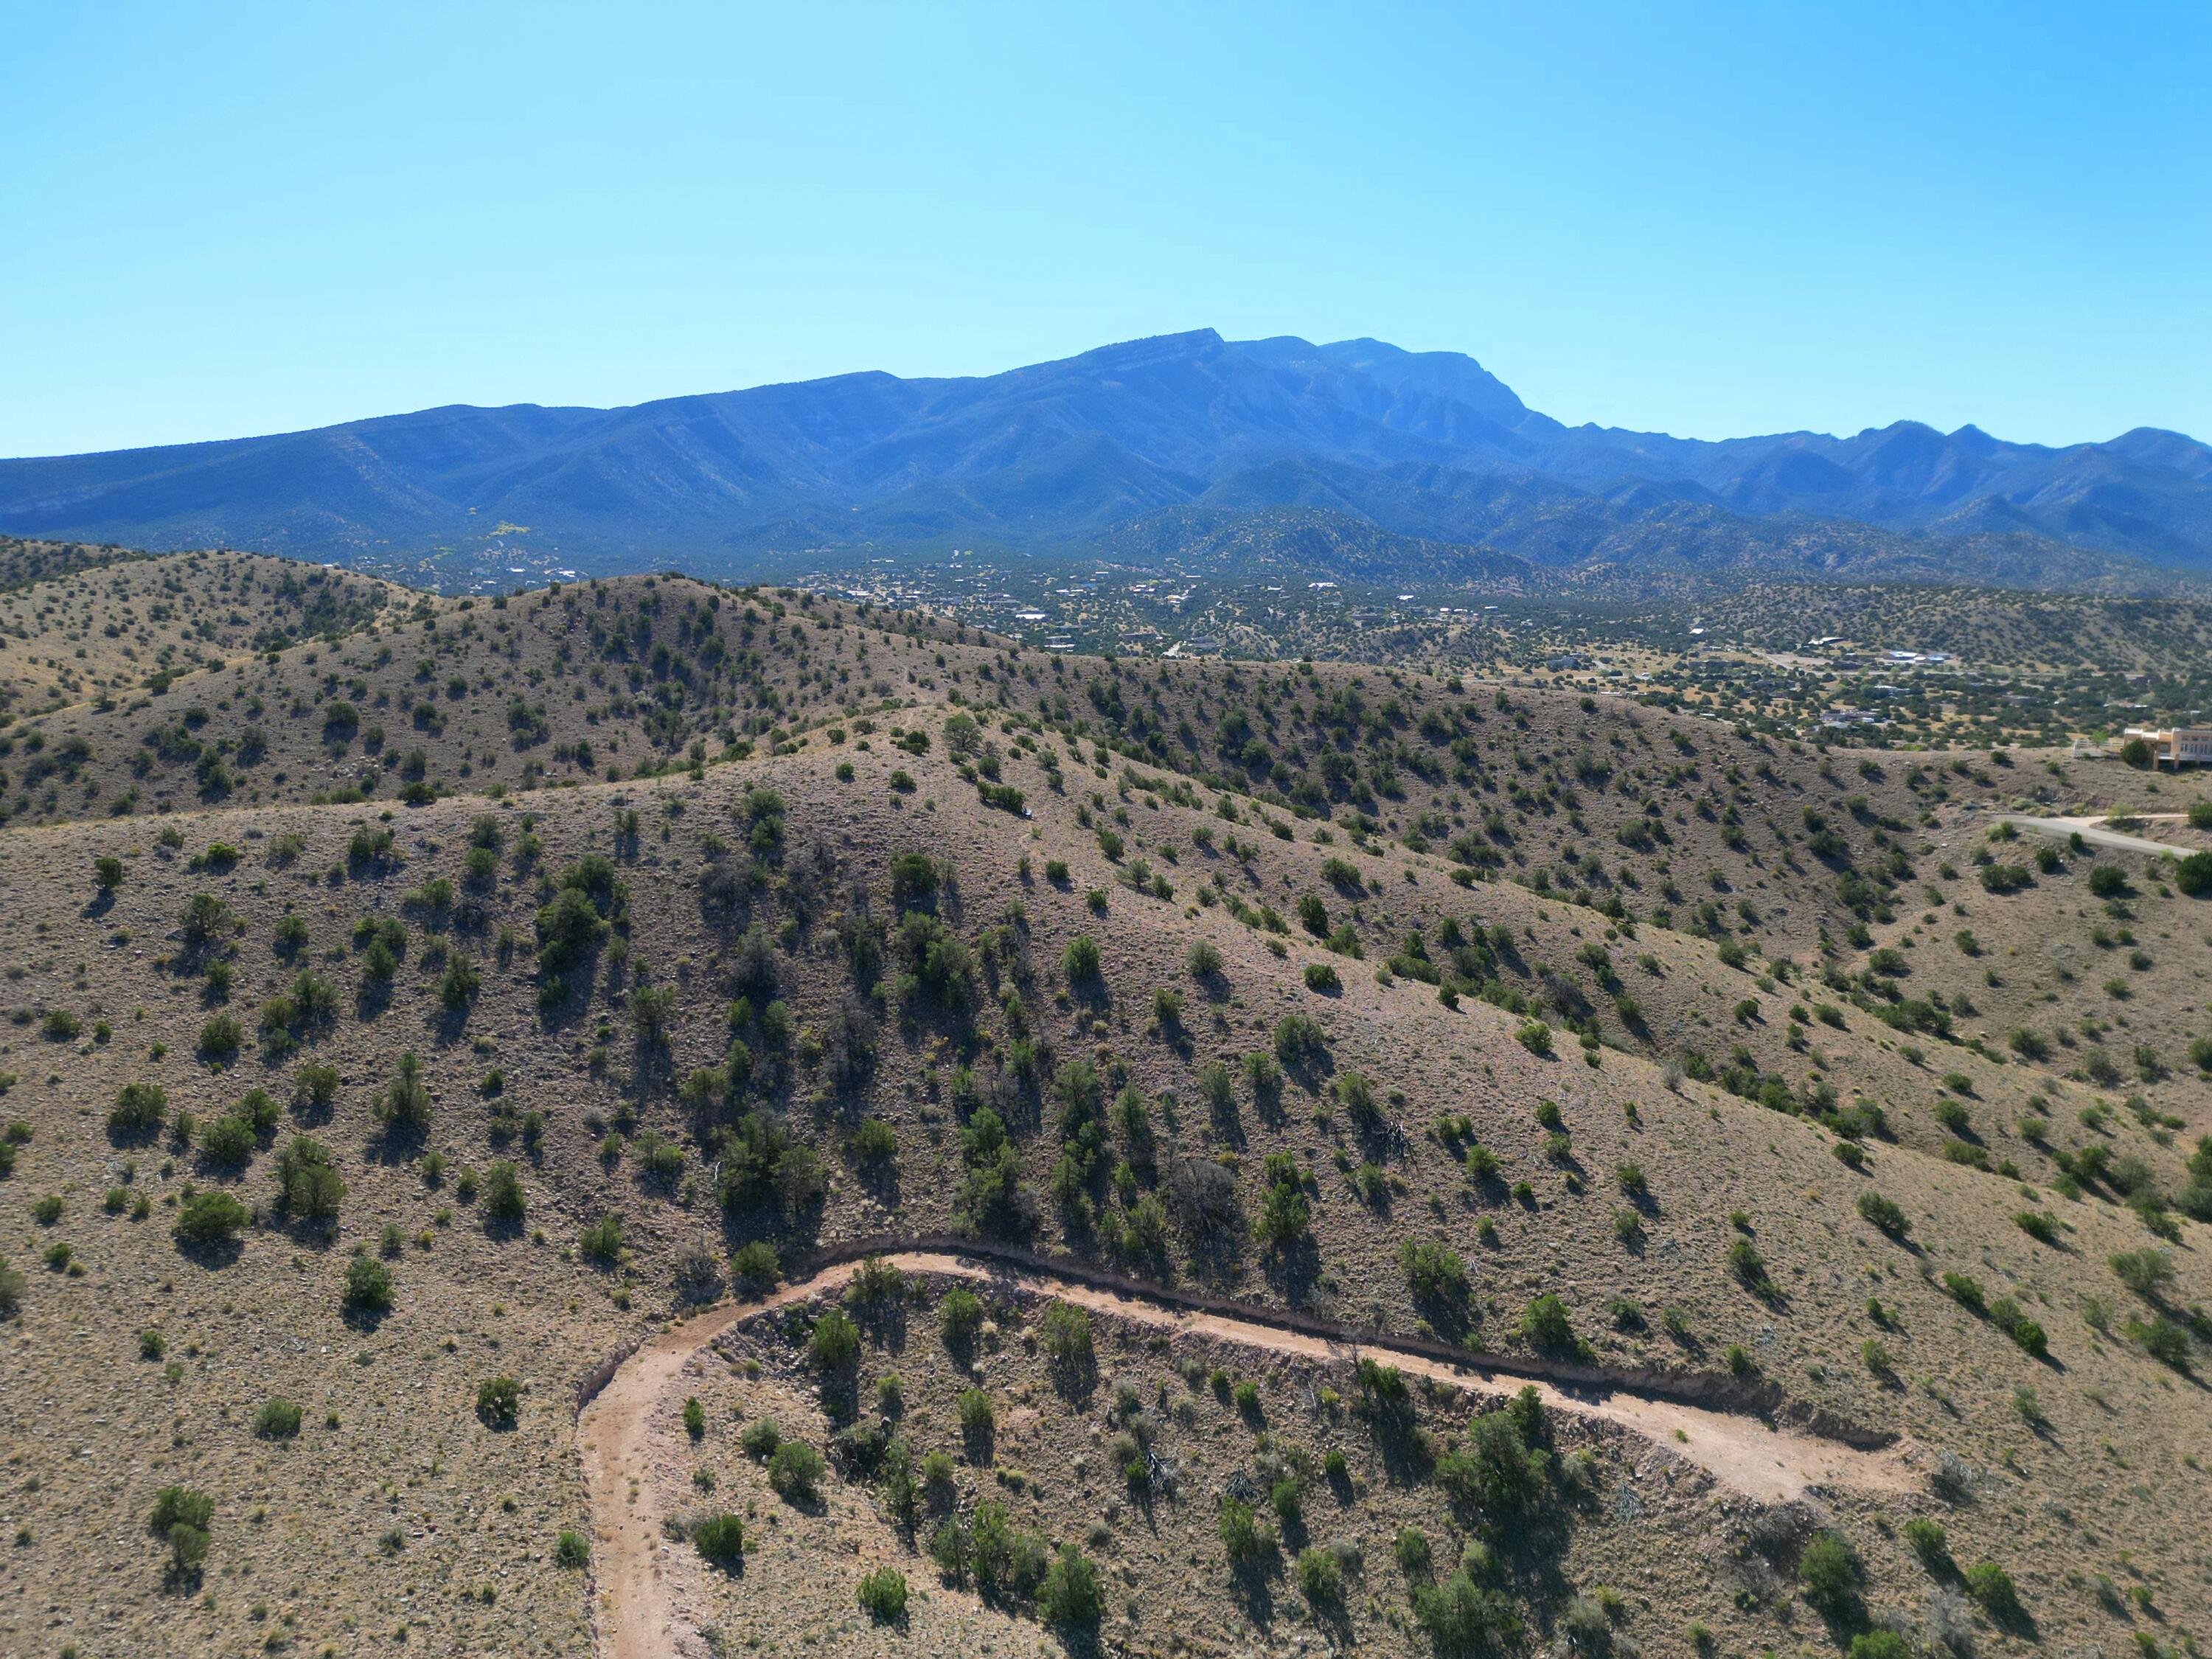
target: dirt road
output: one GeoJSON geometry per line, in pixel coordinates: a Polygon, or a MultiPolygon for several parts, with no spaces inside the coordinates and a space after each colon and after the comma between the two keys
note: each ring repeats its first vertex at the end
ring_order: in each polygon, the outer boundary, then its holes
{"type": "MultiPolygon", "coordinates": [[[[676,1616],[668,1577],[698,1572],[692,1553],[663,1537],[663,1510],[650,1477],[650,1443],[656,1409],[692,1355],[734,1325],[771,1310],[842,1287],[857,1268],[845,1262],[757,1301],[719,1307],[659,1334],[630,1356],[579,1415],[578,1437],[593,1526],[594,1624],[602,1659],[652,1659],[705,1651],[676,1616]]],[[[1686,1459],[1741,1492],[1771,1503],[1796,1498],[1814,1489],[1843,1486],[1902,1492],[1917,1486],[1902,1447],[1863,1451],[1805,1433],[1768,1427],[1758,1419],[1626,1393],[1587,1394],[1535,1384],[1548,1407],[1615,1423],[1686,1459]]],[[[1135,1324],[1203,1334],[1273,1351],[1349,1364],[1363,1355],[1470,1393],[1510,1395],[1524,1379],[1490,1376],[1381,1345],[1346,1345],[1218,1314],[1197,1313],[1028,1272],[1014,1272],[948,1254],[910,1251],[884,1258],[902,1270],[984,1280],[1065,1300],[1135,1324]]]]}

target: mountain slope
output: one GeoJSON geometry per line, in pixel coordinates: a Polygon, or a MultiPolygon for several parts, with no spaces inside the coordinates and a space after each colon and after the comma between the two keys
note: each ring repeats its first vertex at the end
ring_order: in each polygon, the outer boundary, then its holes
{"type": "Polygon", "coordinates": [[[1698,536],[1723,542],[1760,568],[1806,568],[1771,550],[1775,539],[1822,542],[1810,568],[1858,565],[1871,544],[1890,568],[1977,558],[1972,536],[2002,534],[2042,550],[1992,568],[1998,580],[2059,582],[2081,579],[2058,550],[2086,550],[2088,580],[2156,580],[2135,562],[2186,571],[2212,568],[2212,449],[2179,434],[2139,428],[2108,443],[2052,449],[1905,422],[1844,438],[1797,433],[1711,442],[1560,422],[1534,410],[1473,359],[1360,339],[1317,346],[1291,337],[1235,343],[1201,330],[1119,344],[984,378],[904,380],[878,373],[652,402],[624,409],[447,407],[299,433],[147,450],[0,462],[0,529],[24,536],[120,540],[158,547],[214,544],[361,559],[429,554],[453,562],[483,550],[498,526],[529,526],[534,546],[617,570],[710,548],[729,561],[809,547],[935,545],[963,539],[1079,550],[1131,519],[1224,491],[1252,509],[1323,505],[1405,534],[1449,542],[1489,540],[1514,511],[1550,521],[1543,544],[1505,548],[1548,563],[1680,562],[1670,520],[1691,505],[1719,515],[1698,536]]]}

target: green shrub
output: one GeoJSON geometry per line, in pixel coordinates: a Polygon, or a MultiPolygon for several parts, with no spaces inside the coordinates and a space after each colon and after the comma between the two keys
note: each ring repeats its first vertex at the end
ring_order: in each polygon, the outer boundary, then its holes
{"type": "Polygon", "coordinates": [[[1908,1234],[1910,1227],[1904,1212],[1893,1201],[1877,1193],[1868,1191],[1860,1193],[1856,1200],[1856,1209],[1862,1218],[1891,1237],[1901,1239],[1908,1234]]]}
{"type": "Polygon", "coordinates": [[[1519,1324],[1520,1334],[1531,1346],[1544,1352],[1572,1352],[1577,1345],[1569,1314],[1565,1304],[1555,1295],[1545,1293],[1531,1300],[1525,1308],[1519,1324]]]}
{"type": "Polygon", "coordinates": [[[1443,1244],[1407,1239],[1400,1246],[1401,1264],[1415,1298],[1431,1304],[1456,1304],[1466,1298],[1468,1282],[1464,1262],[1455,1251],[1443,1244]]]}
{"type": "Polygon", "coordinates": [[[564,1528],[557,1534],[553,1554],[556,1565],[566,1569],[580,1569],[588,1565],[591,1555],[591,1547],[588,1537],[585,1534],[564,1528]]]}
{"type": "Polygon", "coordinates": [[[1311,1017],[1298,1013],[1285,1014],[1278,1023],[1273,1032],[1273,1046],[1276,1057],[1284,1066],[1304,1066],[1317,1061],[1326,1052],[1327,1039],[1321,1027],[1311,1017]]]}
{"type": "Polygon", "coordinates": [[[988,1432],[994,1426],[995,1408],[989,1395],[981,1389],[971,1388],[963,1391],[957,1398],[957,1411],[963,1433],[972,1437],[988,1432]]]}
{"type": "Polygon", "coordinates": [[[1856,1608],[1858,1589],[1864,1574],[1849,1539],[1832,1530],[1822,1530],[1808,1540],[1801,1554],[1798,1572],[1806,1601],[1831,1621],[1841,1622],[1848,1619],[1856,1608]]]}
{"type": "Polygon", "coordinates": [[[860,1344],[860,1332],[850,1317],[841,1309],[832,1307],[817,1320],[809,1340],[808,1349],[811,1360],[823,1371],[842,1371],[852,1365],[857,1358],[860,1344]]]}
{"type": "Polygon", "coordinates": [[[1332,994],[1341,990],[1341,981],[1335,968],[1330,964],[1318,962],[1306,963],[1304,969],[1304,981],[1308,989],[1318,994],[1332,994]]]}
{"type": "Polygon", "coordinates": [[[393,1282],[389,1269],[374,1257],[364,1252],[352,1256],[344,1273],[343,1305],[349,1310],[359,1315],[383,1315],[392,1307],[393,1282]]]}
{"type": "Polygon", "coordinates": [[[1301,1590],[1310,1603],[1331,1608],[1341,1601],[1344,1587],[1342,1571],[1333,1553],[1318,1547],[1310,1547],[1301,1551],[1296,1559],[1295,1571],[1301,1590]]]}
{"type": "Polygon", "coordinates": [[[893,1158],[896,1150],[896,1133],[891,1124],[879,1118],[867,1117],[854,1129],[847,1142],[848,1150],[855,1159],[866,1162],[880,1162],[893,1158]]]}
{"type": "Polygon", "coordinates": [[[214,1016],[204,1024],[197,1041],[196,1053],[211,1064],[222,1065],[234,1060],[242,1047],[244,1037],[243,1030],[237,1019],[227,1013],[214,1016]]]}
{"type": "Polygon", "coordinates": [[[193,1572],[204,1559],[209,1547],[213,1502],[205,1493],[184,1486],[168,1486],[159,1492],[149,1518],[149,1530],[166,1542],[170,1548],[173,1571],[180,1577],[193,1572]]]}
{"type": "Polygon", "coordinates": [[[611,1264],[619,1258],[623,1244],[621,1216],[611,1211],[584,1227],[579,1235],[579,1249],[586,1258],[605,1264],[611,1264]]]}
{"type": "Polygon", "coordinates": [[[2022,1610],[2013,1580],[2006,1571],[1993,1562],[1984,1559],[1966,1569],[1963,1577],[1966,1591],[1994,1621],[2002,1626],[2019,1622],[2022,1610]]]}
{"type": "Polygon", "coordinates": [[[948,1346],[963,1346],[971,1340],[984,1318],[985,1310],[981,1300],[965,1289],[956,1287],[945,1292],[939,1306],[940,1328],[948,1346]]]}
{"type": "Polygon", "coordinates": [[[1040,1326],[1042,1346],[1049,1358],[1061,1364],[1071,1364],[1091,1359],[1093,1344],[1089,1314],[1081,1307],[1064,1302],[1055,1302],[1046,1310],[1040,1326]]]}
{"type": "Polygon", "coordinates": [[[691,1529],[691,1540],[701,1558],[717,1565],[727,1567],[742,1559],[744,1547],[744,1529],[742,1521],[735,1515],[721,1514],[697,1522],[691,1529]]]}
{"type": "Polygon", "coordinates": [[[857,1598],[860,1607],[878,1623],[893,1623],[903,1617],[908,1596],[908,1581],[902,1573],[887,1565],[861,1577],[857,1587],[857,1598]]]}
{"type": "Polygon", "coordinates": [[[279,1202],[285,1213],[296,1221],[325,1227],[337,1220],[347,1188],[331,1163],[327,1150],[312,1138],[296,1134],[278,1153],[276,1166],[279,1202]]]}
{"type": "Polygon", "coordinates": [[[520,1223],[525,1217],[527,1204],[514,1164],[501,1160],[489,1164],[483,1176],[483,1188],[484,1213],[488,1219],[511,1225],[520,1223]]]}
{"type": "Polygon", "coordinates": [[[819,1451],[802,1442],[788,1439],[781,1443],[769,1459],[769,1477],[772,1487],[787,1501],[801,1501],[811,1498],[826,1466],[819,1451]]]}
{"type": "Polygon", "coordinates": [[[156,1085],[135,1081],[122,1086],[106,1121],[109,1131],[118,1136],[136,1136],[149,1133],[161,1127],[167,1109],[165,1091],[156,1085]]]}
{"type": "Polygon", "coordinates": [[[1038,1601],[1041,1616],[1049,1623],[1071,1626],[1095,1626],[1103,1611],[1103,1589],[1097,1567],[1079,1548],[1065,1544],[1057,1551],[1044,1577],[1038,1601]]]}
{"type": "Polygon", "coordinates": [[[173,1232],[179,1244],[209,1249],[229,1243],[252,1219],[246,1206],[227,1192],[209,1190],[192,1194],[182,1203],[173,1232]]]}
{"type": "Polygon", "coordinates": [[[1270,1547],[1271,1540],[1259,1523],[1250,1505],[1238,1499],[1226,1496],[1221,1500],[1217,1528],[1228,1558],[1233,1565],[1242,1565],[1259,1560],[1270,1547]]]}
{"type": "Polygon", "coordinates": [[[434,1113],[433,1100],[422,1079],[422,1068],[419,1058],[410,1052],[402,1054],[392,1081],[378,1097],[374,1110],[375,1121],[391,1135],[418,1138],[428,1130],[434,1113]]]}
{"type": "Polygon", "coordinates": [[[266,1439],[289,1439],[296,1437],[301,1424],[301,1407],[295,1402],[280,1397],[273,1397],[264,1403],[256,1414],[253,1424],[253,1432],[257,1437],[266,1439]]]}
{"type": "Polygon", "coordinates": [[[1447,1655],[1483,1656],[1511,1650],[1518,1646],[1523,1626],[1510,1599],[1497,1589],[1477,1584],[1464,1569],[1440,1582],[1419,1584],[1413,1590],[1414,1617],[1439,1651],[1447,1655]]]}
{"type": "Polygon", "coordinates": [[[781,1276],[781,1264],[774,1246],[763,1241],[753,1241],[739,1248],[731,1257],[731,1270],[733,1279],[750,1290],[758,1292],[772,1287],[781,1276]]]}
{"type": "Polygon", "coordinates": [[[1098,979],[1101,969],[1101,952],[1097,940],[1089,934],[1078,934],[1068,942],[1063,952],[1062,965],[1066,977],[1071,984],[1087,984],[1098,979]]]}
{"type": "Polygon", "coordinates": [[[498,1376],[486,1380],[480,1384],[476,1397],[476,1413],[489,1427],[510,1429],[517,1422],[521,1389],[519,1381],[510,1376],[498,1376]]]}
{"type": "Polygon", "coordinates": [[[247,1162],[258,1144],[252,1123],[234,1115],[227,1114],[205,1123],[198,1133],[198,1144],[201,1156],[211,1164],[234,1168],[247,1162]]]}
{"type": "Polygon", "coordinates": [[[1940,1522],[1925,1517],[1917,1517],[1907,1522],[1904,1529],[1906,1540],[1924,1565],[1933,1571],[1948,1571],[1951,1565],[1946,1529],[1940,1522]]]}
{"type": "Polygon", "coordinates": [[[1747,1288],[1761,1295],[1771,1294],[1771,1285],[1763,1255],[1749,1238],[1739,1237],[1731,1243],[1726,1256],[1727,1264],[1732,1274],[1747,1288]]]}
{"type": "Polygon", "coordinates": [[[770,1418],[759,1418],[746,1425],[739,1437],[740,1447],[747,1455],[759,1461],[764,1461],[772,1456],[782,1442],[778,1425],[770,1418]]]}

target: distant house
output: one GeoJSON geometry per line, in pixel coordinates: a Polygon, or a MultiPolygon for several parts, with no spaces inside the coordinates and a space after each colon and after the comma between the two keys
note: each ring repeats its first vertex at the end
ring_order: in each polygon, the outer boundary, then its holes
{"type": "Polygon", "coordinates": [[[2148,728],[2131,726],[2124,731],[2120,745],[2140,739],[2149,747],[2153,767],[2164,766],[2178,769],[2183,765],[2212,763],[2212,727],[2148,728]]]}

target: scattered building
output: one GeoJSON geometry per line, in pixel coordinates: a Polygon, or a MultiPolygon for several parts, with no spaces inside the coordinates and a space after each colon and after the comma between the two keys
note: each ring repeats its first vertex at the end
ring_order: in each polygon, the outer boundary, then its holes
{"type": "Polygon", "coordinates": [[[2127,727],[2118,741],[2119,747],[2139,739],[2149,747],[2153,767],[2165,766],[2178,769],[2183,765],[2212,763],[2212,727],[2185,726],[2168,728],[2127,727]]]}

